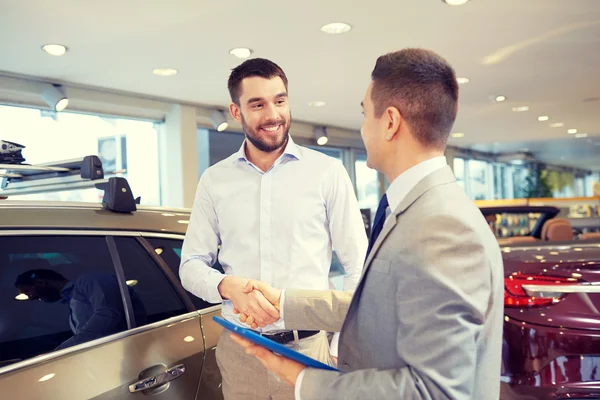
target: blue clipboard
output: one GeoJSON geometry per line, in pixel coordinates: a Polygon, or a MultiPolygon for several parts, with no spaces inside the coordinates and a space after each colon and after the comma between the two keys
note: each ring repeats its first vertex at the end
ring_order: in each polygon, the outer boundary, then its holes
{"type": "Polygon", "coordinates": [[[338,371],[336,368],[332,367],[300,353],[288,348],[283,345],[262,336],[250,329],[244,328],[234,324],[218,316],[213,316],[213,320],[225,328],[242,337],[277,354],[295,361],[304,365],[307,367],[327,370],[338,371]]]}

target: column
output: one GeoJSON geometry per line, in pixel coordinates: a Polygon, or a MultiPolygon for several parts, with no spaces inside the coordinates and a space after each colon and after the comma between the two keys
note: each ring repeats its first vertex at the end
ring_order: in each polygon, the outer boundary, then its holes
{"type": "Polygon", "coordinates": [[[167,114],[163,128],[159,135],[159,147],[161,187],[161,202],[164,206],[192,208],[198,180],[198,147],[197,132],[196,109],[193,107],[175,104],[167,114]]]}

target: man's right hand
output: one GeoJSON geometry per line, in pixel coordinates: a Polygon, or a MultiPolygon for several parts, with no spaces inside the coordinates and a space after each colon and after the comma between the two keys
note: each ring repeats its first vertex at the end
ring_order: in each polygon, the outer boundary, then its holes
{"type": "Polygon", "coordinates": [[[248,315],[252,315],[255,322],[261,326],[266,326],[276,322],[280,317],[278,309],[269,301],[261,291],[257,290],[248,290],[248,287],[254,287],[249,279],[235,276],[226,276],[221,282],[218,287],[219,293],[223,299],[227,299],[232,301],[235,310],[248,315]]]}
{"type": "MultiPolygon", "coordinates": [[[[255,280],[249,280],[244,289],[244,293],[249,293],[260,292],[279,312],[280,308],[280,301],[282,290],[280,289],[274,288],[270,285],[264,282],[255,280]]],[[[261,327],[265,327],[266,325],[261,323],[253,314],[241,311],[241,310],[234,308],[233,312],[236,314],[240,314],[240,321],[250,326],[254,329],[261,327]]]]}

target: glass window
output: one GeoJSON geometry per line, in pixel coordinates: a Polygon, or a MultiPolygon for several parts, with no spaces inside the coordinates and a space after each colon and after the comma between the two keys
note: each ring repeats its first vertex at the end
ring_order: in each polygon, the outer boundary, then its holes
{"type": "Polygon", "coordinates": [[[137,327],[159,321],[188,312],[183,302],[166,276],[141,244],[134,237],[117,237],[115,240],[124,272],[127,285],[133,289],[132,303],[137,327]]]}
{"type": "Polygon", "coordinates": [[[318,146],[309,146],[309,148],[322,153],[339,160],[342,160],[342,150],[340,149],[326,147],[318,146]]]}
{"type": "MultiPolygon", "coordinates": [[[[181,259],[181,251],[183,240],[146,237],[146,239],[151,245],[155,251],[165,262],[169,267],[172,273],[179,279],[179,270],[181,259]]],[[[190,293],[189,292],[189,297],[198,310],[202,309],[215,305],[205,301],[190,293]]],[[[218,262],[213,267],[223,273],[223,269],[218,262]]]]}
{"type": "Polygon", "coordinates": [[[473,200],[484,200],[489,199],[489,185],[494,184],[488,178],[488,163],[484,161],[474,160],[468,160],[469,190],[470,195],[473,200]]]}
{"type": "Polygon", "coordinates": [[[465,160],[462,158],[455,157],[453,161],[453,171],[456,178],[458,184],[466,191],[466,187],[465,183],[466,179],[465,172],[465,160]]]}
{"type": "Polygon", "coordinates": [[[379,191],[379,184],[378,173],[376,170],[372,169],[367,166],[367,156],[365,152],[357,152],[356,155],[355,168],[357,195],[358,204],[363,213],[363,217],[370,220],[370,224],[372,224],[379,202],[381,195],[379,191]],[[369,212],[370,210],[370,216],[366,216],[369,212]]]}
{"type": "MultiPolygon", "coordinates": [[[[22,152],[27,164],[35,164],[80,158],[87,155],[98,155],[102,161],[105,172],[124,171],[121,175],[127,178],[135,197],[141,196],[141,205],[160,205],[158,153],[158,134],[153,122],[64,112],[57,113],[36,109],[0,105],[0,130],[3,139],[27,146],[22,152]]],[[[81,190],[46,193],[19,196],[19,199],[100,202],[103,192],[94,188],[81,190]]]]}
{"type": "Polygon", "coordinates": [[[71,236],[67,238],[63,236],[0,236],[0,367],[58,349],[62,349],[126,330],[127,326],[120,290],[106,242],[104,237],[71,236]]]}

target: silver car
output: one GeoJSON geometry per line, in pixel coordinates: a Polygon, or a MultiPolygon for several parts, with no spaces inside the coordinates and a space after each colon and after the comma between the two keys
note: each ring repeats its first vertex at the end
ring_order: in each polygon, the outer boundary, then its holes
{"type": "Polygon", "coordinates": [[[196,399],[222,399],[221,378],[215,359],[215,350],[221,330],[211,317],[220,313],[220,306],[207,303],[185,291],[179,280],[178,273],[182,243],[190,214],[187,210],[137,207],[135,211],[119,210],[118,191],[111,190],[113,197],[105,198],[104,205],[83,203],[53,203],[0,200],[0,392],[5,399],[112,399],[141,398],[189,400],[196,399]]]}

